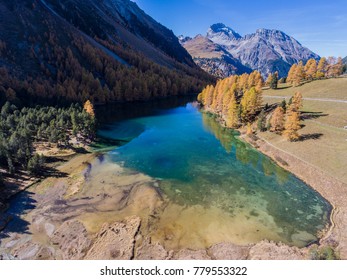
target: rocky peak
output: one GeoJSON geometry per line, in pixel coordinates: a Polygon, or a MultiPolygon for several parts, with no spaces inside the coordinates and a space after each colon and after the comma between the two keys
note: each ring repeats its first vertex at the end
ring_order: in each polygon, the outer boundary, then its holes
{"type": "Polygon", "coordinates": [[[234,41],[236,41],[242,38],[240,34],[239,34],[231,28],[226,26],[222,23],[218,23],[210,26],[207,33],[207,38],[208,38],[216,43],[226,45],[230,45],[234,41]]]}
{"type": "Polygon", "coordinates": [[[192,38],[188,36],[180,35],[178,37],[180,44],[182,44],[182,45],[187,42],[191,40],[192,40],[192,38]]]}
{"type": "Polygon", "coordinates": [[[242,37],[232,29],[221,23],[211,25],[208,30],[206,38],[210,40],[190,40],[189,46],[184,45],[192,55],[194,57],[202,58],[201,53],[197,56],[196,49],[204,49],[204,59],[215,58],[212,54],[216,54],[218,47],[224,51],[223,55],[226,54],[233,58],[232,64],[236,65],[234,60],[238,60],[239,64],[244,65],[251,69],[260,71],[265,78],[270,73],[278,71],[281,77],[286,76],[292,64],[301,61],[306,61],[311,58],[318,60],[319,56],[303,46],[296,40],[292,37],[279,30],[260,28],[254,33],[246,35],[242,37]],[[214,46],[212,49],[210,41],[213,41],[214,46]]]}
{"type": "Polygon", "coordinates": [[[268,40],[269,39],[274,39],[280,41],[294,41],[298,42],[295,39],[289,36],[283,32],[279,30],[277,30],[271,29],[273,30],[268,29],[260,28],[262,29],[257,29],[255,33],[247,36],[245,36],[245,38],[248,37],[248,38],[252,37],[257,36],[264,39],[268,40]]]}

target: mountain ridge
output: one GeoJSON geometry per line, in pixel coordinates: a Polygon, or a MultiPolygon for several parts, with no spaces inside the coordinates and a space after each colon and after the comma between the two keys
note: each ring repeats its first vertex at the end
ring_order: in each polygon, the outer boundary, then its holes
{"type": "MultiPolygon", "coordinates": [[[[292,64],[297,63],[302,60],[304,62],[312,58],[319,60],[319,56],[300,44],[297,40],[280,30],[260,28],[253,33],[242,36],[232,29],[221,23],[214,24],[209,28],[205,37],[226,51],[242,65],[253,70],[258,70],[264,76],[277,71],[281,77],[286,76],[292,64]]],[[[199,44],[192,39],[181,43],[191,54],[197,63],[197,58],[192,50],[194,44],[199,44]]],[[[228,76],[227,72],[224,76],[228,76]]],[[[207,56],[206,52],[204,55],[207,56]]]]}
{"type": "Polygon", "coordinates": [[[196,65],[190,55],[180,44],[173,32],[154,20],[138,7],[136,3],[126,0],[0,0],[0,102],[10,98],[13,102],[26,100],[33,103],[47,99],[51,103],[67,101],[84,102],[87,98],[97,103],[103,103],[111,101],[121,101],[144,100],[171,95],[198,92],[212,78],[196,65]]]}
{"type": "Polygon", "coordinates": [[[202,69],[219,78],[221,78],[235,74],[250,73],[252,70],[241,63],[236,59],[222,46],[215,43],[203,35],[199,34],[193,38],[180,36],[179,37],[181,43],[188,51],[194,58],[195,63],[201,67],[202,69]]]}

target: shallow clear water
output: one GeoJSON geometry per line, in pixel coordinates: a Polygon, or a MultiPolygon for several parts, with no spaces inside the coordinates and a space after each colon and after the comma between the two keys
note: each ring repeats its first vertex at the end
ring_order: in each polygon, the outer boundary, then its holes
{"type": "Polygon", "coordinates": [[[211,115],[203,114],[191,103],[175,104],[169,108],[159,103],[153,105],[145,104],[125,105],[111,110],[99,132],[100,136],[118,140],[124,140],[128,143],[108,153],[111,160],[124,166],[144,173],[160,180],[160,187],[172,203],[165,209],[153,235],[154,240],[165,241],[167,246],[172,248],[188,246],[198,248],[219,242],[228,241],[240,244],[252,243],[264,239],[268,239],[298,246],[304,246],[317,240],[318,233],[328,225],[331,206],[322,197],[303,182],[277,165],[270,159],[240,140],[235,132],[221,127],[211,115]]]}

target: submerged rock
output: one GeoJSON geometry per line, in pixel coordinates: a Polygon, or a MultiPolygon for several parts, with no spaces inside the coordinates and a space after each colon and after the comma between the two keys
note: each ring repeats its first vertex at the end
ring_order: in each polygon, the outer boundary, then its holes
{"type": "Polygon", "coordinates": [[[128,260],[133,259],[134,256],[135,238],[138,231],[141,223],[141,219],[136,216],[131,217],[127,218],[122,222],[116,222],[110,225],[105,224],[96,236],[96,240],[87,254],[85,259],[94,260],[128,260]]]}

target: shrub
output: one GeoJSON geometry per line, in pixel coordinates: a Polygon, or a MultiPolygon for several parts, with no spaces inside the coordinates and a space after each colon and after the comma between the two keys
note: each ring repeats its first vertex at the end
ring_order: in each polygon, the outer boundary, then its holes
{"type": "Polygon", "coordinates": [[[310,256],[310,259],[315,260],[336,260],[340,259],[338,254],[333,247],[329,246],[319,247],[317,245],[313,247],[312,247],[309,252],[310,256]]]}

